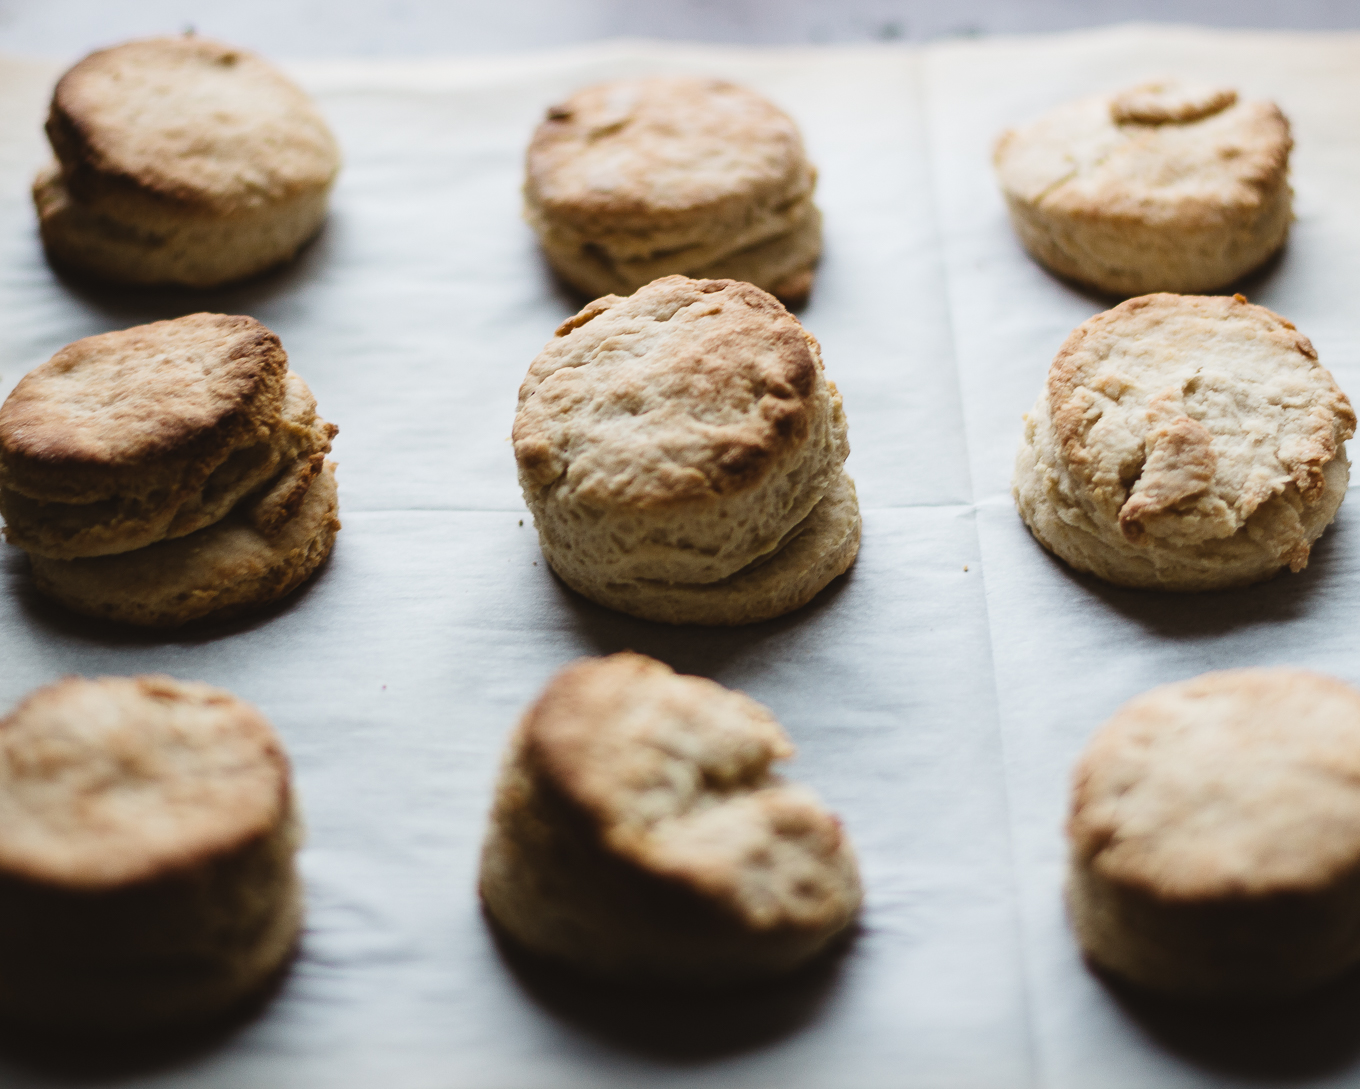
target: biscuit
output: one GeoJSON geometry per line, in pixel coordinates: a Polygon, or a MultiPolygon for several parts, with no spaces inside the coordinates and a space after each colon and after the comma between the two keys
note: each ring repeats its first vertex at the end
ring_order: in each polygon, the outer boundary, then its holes
{"type": "Polygon", "coordinates": [[[341,165],[336,141],[307,95],[273,67],[248,52],[194,36],[137,40],[91,54],[68,71],[56,85],[46,129],[57,162],[40,172],[32,188],[44,245],[55,264],[111,281],[134,284],[172,284],[206,288],[250,277],[291,259],[323,224],[329,191],[341,165]]]}
{"type": "Polygon", "coordinates": [[[677,675],[667,666],[635,653],[578,662],[559,673],[525,715],[508,746],[482,856],[480,890],[484,905],[498,926],[526,949],[596,975],[621,980],[723,985],[784,973],[808,961],[849,928],[863,899],[854,854],[839,821],[807,790],[772,775],[769,765],[794,753],[782,729],[763,705],[706,679],[677,675]]]}
{"type": "Polygon", "coordinates": [[[1077,764],[1068,830],[1072,855],[1067,892],[1071,918],[1084,951],[1093,963],[1148,988],[1194,997],[1236,1000],[1281,998],[1316,986],[1360,963],[1360,693],[1334,679],[1294,669],[1246,669],[1213,673],[1154,689],[1124,705],[1094,738],[1077,764]]]}
{"type": "Polygon", "coordinates": [[[308,473],[282,478],[271,488],[241,504],[225,518],[192,534],[122,554],[64,561],[32,554],[30,561],[34,585],[42,593],[81,614],[149,627],[172,627],[203,618],[226,620],[284,597],[312,575],[331,552],[340,525],[333,463],[327,462],[314,479],[308,473]]]}
{"type": "Polygon", "coordinates": [[[1026,417],[1012,487],[1019,512],[1039,542],[1073,567],[1121,586],[1190,591],[1242,586],[1268,578],[1285,566],[1296,573],[1306,566],[1312,545],[1334,518],[1345,493],[1350,468],[1342,444],[1355,433],[1356,415],[1309,342],[1289,321],[1240,297],[1202,297],[1156,294],[1126,301],[1078,326],[1058,352],[1034,409],[1026,417]]]}
{"type": "Polygon", "coordinates": [[[689,280],[675,275],[656,281],[627,298],[606,295],[563,324],[530,368],[520,392],[513,437],[522,491],[534,518],[544,556],[567,585],[601,604],[647,619],[671,623],[742,624],[768,619],[802,605],[852,564],[859,546],[860,520],[854,487],[842,468],[849,449],[841,396],[825,378],[818,344],[773,297],[745,282],[689,280]]]}
{"type": "Polygon", "coordinates": [[[1167,80],[1066,104],[1031,124],[1003,133],[995,148],[994,163],[1015,230],[1029,253],[1053,272],[1106,293],[1127,297],[1156,292],[1203,293],[1221,289],[1266,262],[1285,242],[1292,217],[1287,158],[1292,147],[1289,124],[1276,105],[1263,101],[1242,102],[1231,89],[1187,85],[1167,80]]]}
{"type": "Polygon", "coordinates": [[[31,553],[62,559],[126,552],[165,538],[187,535],[224,516],[236,502],[297,460],[320,462],[336,429],[316,418],[315,403],[302,380],[287,370],[287,357],[276,335],[250,317],[198,314],[83,339],[66,347],[21,380],[0,408],[0,511],[6,519],[6,539],[31,553]]]}
{"type": "Polygon", "coordinates": [[[300,838],[286,757],[273,730],[256,710],[221,689],[159,676],[89,680],[70,677],[34,692],[0,724],[0,1016],[65,1031],[129,1032],[212,1018],[262,990],[286,963],[298,940],[304,906],[293,858],[300,838]]]}
{"type": "Polygon", "coordinates": [[[821,248],[821,218],[812,201],[816,178],[795,123],[770,102],[746,89],[715,79],[658,77],[607,83],[580,90],[561,105],[551,107],[532,138],[526,161],[525,216],[538,234],[550,264],[564,280],[588,297],[629,293],[669,274],[746,280],[794,304],[807,296],[821,248]]]}

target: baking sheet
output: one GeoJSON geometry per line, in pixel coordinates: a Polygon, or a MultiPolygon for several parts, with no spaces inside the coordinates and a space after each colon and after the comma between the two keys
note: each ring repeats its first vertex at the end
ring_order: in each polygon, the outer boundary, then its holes
{"type": "Polygon", "coordinates": [[[224,685],[261,706],[290,748],[310,833],[302,858],[311,909],[301,956],[272,1003],[248,1022],[162,1051],[84,1051],[17,1038],[0,1041],[0,1084],[19,1085],[518,1087],[623,1086],[1045,1086],[1360,1083],[1360,1000],[1343,986],[1298,1012],[1216,1020],[1122,996],[1085,972],[1063,924],[1059,897],[1066,770],[1088,734],[1120,701],[1155,683],[1226,665],[1302,662],[1360,683],[1348,622],[1360,589],[1360,536],[1346,506],[1306,573],[1247,592],[1182,600],[1114,591],[1068,573],[1031,543],[1008,502],[1009,467],[1022,414],[1067,330],[1106,304],[1066,288],[1030,264],[1012,240],[988,171],[989,146],[998,129],[1071,96],[1169,70],[1229,79],[1249,94],[1273,94],[1295,123],[1299,223],[1286,256],[1247,289],[1309,334],[1344,388],[1360,392],[1360,203],[1360,38],[1133,28],[1089,34],[934,46],[762,51],[625,43],[496,60],[292,65],[334,125],[347,159],[326,231],[294,267],[231,292],[143,294],[60,281],[41,260],[25,186],[45,154],[39,126],[56,64],[0,62],[0,392],[75,337],[202,309],[251,313],[276,330],[339,435],[342,530],[333,558],[309,586],[264,616],[189,633],[140,635],[64,615],[28,590],[23,556],[7,549],[0,565],[0,706],[64,673],[161,671],[224,685]],[[590,80],[655,71],[707,72],[738,79],[767,93],[798,118],[820,173],[828,246],[812,303],[801,312],[845,398],[866,533],[855,569],[800,613],[738,631],[664,628],[611,613],[570,594],[547,573],[517,489],[508,438],[517,387],[530,360],[576,303],[552,284],[518,215],[519,157],[544,105],[590,80]],[[563,662],[628,647],[745,690],[772,707],[800,748],[791,769],[842,814],[860,853],[868,895],[861,931],[843,956],[788,983],[717,998],[620,994],[527,964],[491,940],[473,895],[477,851],[500,748],[519,711],[563,662]]]}

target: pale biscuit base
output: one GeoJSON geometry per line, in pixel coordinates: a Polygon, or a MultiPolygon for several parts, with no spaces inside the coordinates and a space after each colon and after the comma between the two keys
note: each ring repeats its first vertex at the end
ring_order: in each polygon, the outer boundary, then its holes
{"type": "Polygon", "coordinates": [[[1234,283],[1268,262],[1283,247],[1293,220],[1292,191],[1286,186],[1269,196],[1258,211],[1232,228],[1215,222],[1195,228],[1143,224],[1127,220],[1071,219],[1052,216],[1007,193],[1006,197],[1012,225],[1028,254],[1057,275],[1111,296],[1126,297],[1161,291],[1195,294],[1214,291],[1234,283]]]}
{"type": "Polygon", "coordinates": [[[792,756],[793,748],[767,708],[703,678],[678,676],[658,661],[628,653],[576,663],[559,673],[521,722],[508,748],[483,849],[479,887],[488,915],[522,947],[589,973],[622,981],[721,986],[786,973],[816,956],[852,925],[862,897],[854,852],[838,820],[807,790],[770,773],[771,762],[792,756]]]}
{"type": "Polygon", "coordinates": [[[0,1014],[10,1021],[85,1034],[140,1032],[211,1019],[260,994],[288,961],[303,923],[302,888],[293,860],[301,837],[285,754],[274,731],[256,710],[219,688],[160,676],[88,680],[73,676],[35,692],[0,724],[0,1004],[0,1014]]]}
{"type": "Polygon", "coordinates": [[[39,591],[79,613],[143,626],[171,627],[209,616],[220,620],[246,612],[283,597],[305,581],[329,555],[340,527],[333,463],[327,463],[308,488],[299,510],[272,535],[263,534],[252,522],[248,503],[217,523],[191,535],[119,555],[67,561],[31,556],[32,575],[39,591]]]}
{"type": "Polygon", "coordinates": [[[795,228],[709,261],[686,262],[683,255],[640,261],[612,260],[596,247],[557,244],[551,234],[544,233],[543,248],[551,266],[565,282],[591,299],[609,294],[628,295],[663,275],[678,271],[694,279],[729,279],[751,283],[791,306],[802,305],[810,295],[822,246],[822,221],[820,212],[812,207],[808,216],[795,228]]]}
{"type": "Polygon", "coordinates": [[[843,472],[804,521],[794,528],[774,552],[733,575],[713,583],[672,583],[650,579],[611,581],[608,577],[587,581],[576,567],[555,562],[550,542],[541,539],[545,557],[566,584],[592,601],[627,614],[662,623],[731,626],[755,623],[781,616],[807,604],[834,579],[848,570],[858,554],[861,535],[861,519],[853,480],[843,472]]]}
{"type": "Polygon", "coordinates": [[[1068,832],[1072,844],[1066,899],[1080,945],[1093,963],[1143,987],[1186,997],[1230,1001],[1284,999],[1319,985],[1360,963],[1360,693],[1331,678],[1293,669],[1251,669],[1212,673],[1152,690],[1122,707],[1092,740],[1076,767],[1068,832]]]}
{"type": "Polygon", "coordinates": [[[134,217],[124,208],[84,204],[70,194],[59,168],[54,163],[36,177],[32,190],[43,244],[54,266],[111,282],[149,286],[178,285],[202,289],[222,286],[256,276],[287,263],[320,231],[327,213],[329,189],[301,194],[284,202],[243,209],[229,216],[189,215],[169,204],[162,212],[134,217]]]}

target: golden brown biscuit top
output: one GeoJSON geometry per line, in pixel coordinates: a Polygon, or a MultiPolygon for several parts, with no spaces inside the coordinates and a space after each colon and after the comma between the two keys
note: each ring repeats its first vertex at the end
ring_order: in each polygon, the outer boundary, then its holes
{"type": "Polygon", "coordinates": [[[228,420],[253,407],[265,394],[281,402],[288,359],[276,335],[251,317],[202,313],[85,338],[68,345],[22,379],[0,408],[0,464],[11,474],[21,473],[27,461],[48,470],[66,465],[123,468],[192,448],[228,420]]]}
{"type": "Polygon", "coordinates": [[[1060,214],[1181,226],[1186,230],[1221,224],[1241,214],[1253,212],[1285,182],[1292,141],[1288,122],[1275,104],[1264,101],[1239,101],[1236,92],[1225,88],[1190,86],[1164,81],[1066,104],[1034,122],[1001,135],[993,157],[1003,188],[1017,199],[1060,214]]]}
{"type": "Polygon", "coordinates": [[[814,401],[827,401],[817,344],[775,298],[751,285],[729,280],[695,280],[673,276],[657,280],[627,298],[609,295],[594,301],[558,329],[555,338],[532,363],[521,389],[512,439],[523,479],[531,486],[546,486],[564,477],[564,486],[589,506],[654,508],[733,494],[759,485],[787,453],[805,443],[814,401]]]}
{"type": "Polygon", "coordinates": [[[68,71],[57,84],[46,129],[71,191],[80,199],[91,200],[107,192],[131,189],[223,216],[266,203],[279,202],[329,184],[339,167],[339,152],[333,136],[308,96],[273,67],[250,53],[206,39],[188,36],[133,41],[91,54],[68,71]]]}
{"type": "Polygon", "coordinates": [[[1246,669],[1213,673],[1151,690],[1122,707],[1094,738],[1076,767],[1069,830],[1075,862],[1091,865],[1099,875],[1165,898],[1183,901],[1317,890],[1360,864],[1360,693],[1330,677],[1292,669],[1246,669]]]}
{"type": "Polygon", "coordinates": [[[1323,467],[1342,452],[1342,443],[1354,434],[1356,419],[1350,403],[1318,360],[1312,343],[1283,318],[1242,298],[1155,294],[1132,299],[1083,323],[1066,339],[1049,372],[1045,393],[1060,453],[1083,502],[1119,528],[1135,544],[1149,535],[1182,545],[1234,534],[1267,499],[1290,489],[1306,503],[1320,499],[1324,488],[1323,467]]]}
{"type": "Polygon", "coordinates": [[[84,678],[70,677],[34,692],[0,724],[0,871],[13,877],[75,889],[103,889],[154,878],[188,868],[270,832],[285,816],[289,805],[289,766],[274,731],[256,710],[222,689],[160,676],[84,678]]]}
{"type": "Polygon", "coordinates": [[[793,199],[811,192],[814,176],[806,161],[798,128],[786,114],[753,91],[716,79],[660,77],[607,83],[580,90],[561,105],[551,107],[532,138],[527,157],[527,186],[530,196],[550,215],[570,220],[604,215],[626,220],[650,221],[717,208],[725,203],[793,199]]]}
{"type": "Polygon", "coordinates": [[[661,877],[679,882],[729,909],[753,929],[824,925],[851,912],[859,896],[852,855],[838,821],[807,791],[771,776],[770,763],[794,754],[786,735],[765,707],[708,679],[675,674],[668,666],[642,655],[624,653],[575,663],[557,675],[523,720],[527,760],[569,801],[589,815],[606,849],[661,877]]]}

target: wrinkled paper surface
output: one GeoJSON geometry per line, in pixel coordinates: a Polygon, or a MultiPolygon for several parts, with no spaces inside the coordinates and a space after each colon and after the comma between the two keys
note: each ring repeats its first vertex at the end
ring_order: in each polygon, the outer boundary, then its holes
{"type": "Polygon", "coordinates": [[[271,1003],[245,1024],[155,1049],[0,1039],[0,1082],[7,1086],[106,1085],[563,1089],[637,1085],[730,1087],[1360,1085],[1360,996],[1346,983],[1294,1010],[1213,1015],[1151,1002],[1103,984],[1083,966],[1062,917],[1063,820],[1069,767],[1088,736],[1121,702],[1152,685],[1231,665],[1305,664],[1359,684],[1360,514],[1346,505],[1305,572],[1243,592],[1181,598],[1116,590],[1070,573],[1033,543],[1011,507],[1008,479],[1021,421],[1066,333],[1108,304],[1063,285],[1026,259],[1010,232],[988,163],[999,130],[1070,98],[1167,73],[1221,81],[1278,101],[1293,123],[1297,222],[1285,256],[1243,287],[1309,335],[1345,390],[1360,390],[1360,36],[1131,29],[905,47],[765,51],[619,43],[499,60],[313,63],[291,67],[332,122],[347,157],[328,227],[295,266],[235,290],[194,294],[103,289],[55,277],[40,254],[26,185],[46,154],[40,126],[58,65],[12,59],[0,64],[0,394],[63,344],[82,336],[203,309],[252,314],[274,329],[334,423],[344,526],[332,559],[310,585],[262,617],[174,634],[140,634],[74,618],[33,595],[20,552],[2,549],[0,707],[60,675],[162,671],[223,685],[263,708],[289,747],[307,823],[308,926],[299,958],[271,1003]],[[577,304],[553,284],[518,213],[522,147],[545,106],[583,83],[648,72],[702,72],[738,79],[768,94],[798,119],[819,172],[827,248],[812,301],[801,313],[845,399],[865,529],[855,568],[800,613],[742,630],[669,629],[611,613],[570,594],[546,571],[516,485],[509,435],[518,385],[534,355],[577,304]],[[868,897],[860,933],[841,957],[789,982],[723,997],[616,993],[529,964],[496,946],[473,893],[478,849],[502,742],[520,711],[565,661],[626,647],[746,691],[771,706],[800,749],[788,773],[812,785],[843,817],[860,855],[868,897]]]}

